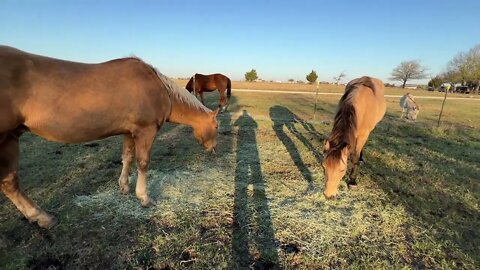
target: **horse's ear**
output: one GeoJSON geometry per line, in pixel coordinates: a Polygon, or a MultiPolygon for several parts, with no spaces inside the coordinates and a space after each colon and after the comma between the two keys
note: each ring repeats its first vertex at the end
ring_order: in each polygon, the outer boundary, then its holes
{"type": "Polygon", "coordinates": [[[214,111],[212,113],[213,117],[216,117],[218,114],[221,108],[220,107],[218,108],[214,111]]]}
{"type": "Polygon", "coordinates": [[[330,144],[328,140],[329,139],[325,140],[324,151],[325,152],[329,150],[330,148],[330,144]]]}

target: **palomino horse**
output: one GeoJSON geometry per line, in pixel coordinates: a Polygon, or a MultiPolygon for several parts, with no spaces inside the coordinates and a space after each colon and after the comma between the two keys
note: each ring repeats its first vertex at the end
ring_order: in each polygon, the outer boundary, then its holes
{"type": "Polygon", "coordinates": [[[55,218],[46,213],[24,194],[19,187],[19,136],[26,130],[51,141],[70,143],[85,142],[122,134],[124,138],[122,159],[123,166],[119,181],[121,193],[127,193],[129,189],[128,174],[134,155],[137,159],[138,177],[135,192],[142,205],[147,206],[154,203],[148,196],[146,178],[150,151],[157,132],[165,121],[192,126],[196,138],[208,151],[212,151],[216,145],[217,129],[216,117],[218,110],[214,112],[204,106],[194,97],[158,71],[138,58],[127,58],[114,60],[98,64],[88,64],[65,61],[27,53],[10,47],[0,46],[0,189],[15,205],[30,222],[38,222],[40,227],[48,228],[55,224],[55,218]]]}
{"type": "Polygon", "coordinates": [[[347,85],[344,94],[340,100],[334,121],[332,133],[326,142],[324,150],[324,159],[322,163],[325,175],[325,188],[324,195],[328,198],[332,198],[336,196],[340,181],[345,175],[350,154],[352,154],[352,161],[353,165],[349,177],[349,187],[356,187],[356,168],[361,158],[362,150],[367,140],[370,133],[384,116],[386,109],[386,105],[384,97],[384,86],[381,80],[364,76],[350,81],[347,85]]]}
{"type": "Polygon", "coordinates": [[[402,109],[401,118],[405,117],[404,116],[405,114],[406,119],[414,120],[415,122],[420,109],[417,103],[416,103],[414,98],[412,94],[408,93],[401,97],[400,102],[400,106],[402,109]]]}
{"type": "Polygon", "coordinates": [[[218,90],[220,95],[219,106],[223,111],[227,108],[228,104],[231,94],[231,80],[226,76],[222,74],[217,73],[215,74],[206,75],[200,74],[196,74],[187,82],[186,89],[191,93],[193,90],[195,95],[199,94],[202,104],[204,104],[204,99],[203,92],[210,92],[218,90]],[[226,90],[226,95],[224,94],[226,90]],[[192,86],[195,84],[195,87],[192,86]]]}

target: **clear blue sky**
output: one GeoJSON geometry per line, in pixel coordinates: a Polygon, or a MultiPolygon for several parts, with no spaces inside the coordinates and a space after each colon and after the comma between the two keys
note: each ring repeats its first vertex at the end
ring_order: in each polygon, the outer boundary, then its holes
{"type": "Polygon", "coordinates": [[[450,59],[460,51],[466,51],[480,42],[480,0],[433,0],[429,1],[401,0],[297,1],[291,0],[257,1],[187,1],[181,0],[159,1],[62,1],[46,0],[42,1],[0,0],[0,43],[31,52],[75,61],[90,62],[100,62],[133,54],[156,66],[163,73],[172,77],[188,77],[195,73],[208,73],[221,72],[235,79],[243,79],[246,71],[255,68],[260,78],[268,80],[305,79],[305,75],[314,69],[322,80],[332,81],[332,77],[345,70],[348,80],[363,75],[370,75],[387,81],[392,69],[402,61],[416,59],[429,68],[431,75],[443,70],[450,59]]]}

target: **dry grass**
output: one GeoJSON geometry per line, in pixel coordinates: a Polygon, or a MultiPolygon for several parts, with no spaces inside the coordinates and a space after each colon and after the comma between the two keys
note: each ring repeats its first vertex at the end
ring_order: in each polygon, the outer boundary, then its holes
{"type": "MultiPolygon", "coordinates": [[[[422,109],[417,124],[398,119],[400,112],[397,98],[388,98],[388,113],[372,135],[365,149],[366,164],[361,168],[358,190],[350,191],[342,184],[339,200],[329,202],[323,198],[323,174],[320,164],[323,138],[329,133],[338,96],[321,96],[315,122],[311,95],[233,92],[229,113],[220,115],[219,150],[216,155],[207,155],[193,138],[190,128],[168,125],[161,131],[155,143],[149,175],[149,192],[159,202],[155,208],[142,209],[134,195],[120,196],[116,181],[120,172],[121,138],[111,138],[90,144],[66,145],[51,143],[31,135],[22,136],[21,180],[25,191],[46,210],[56,215],[60,221],[59,226],[47,231],[27,223],[7,199],[0,196],[0,268],[65,269],[79,268],[114,269],[343,269],[478,269],[480,265],[479,234],[480,190],[478,182],[480,153],[480,125],[478,101],[447,101],[444,120],[440,129],[435,127],[441,100],[423,100],[419,102],[422,109]]],[[[208,95],[209,107],[216,107],[217,95],[208,95]]],[[[131,179],[133,187],[136,177],[132,171],[131,179]]]]}

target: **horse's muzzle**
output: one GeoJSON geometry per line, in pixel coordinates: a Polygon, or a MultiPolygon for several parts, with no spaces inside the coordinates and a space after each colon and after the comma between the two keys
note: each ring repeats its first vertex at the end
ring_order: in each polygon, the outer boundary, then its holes
{"type": "Polygon", "coordinates": [[[337,196],[335,195],[328,195],[324,193],[325,198],[328,200],[336,200],[337,196]]]}

